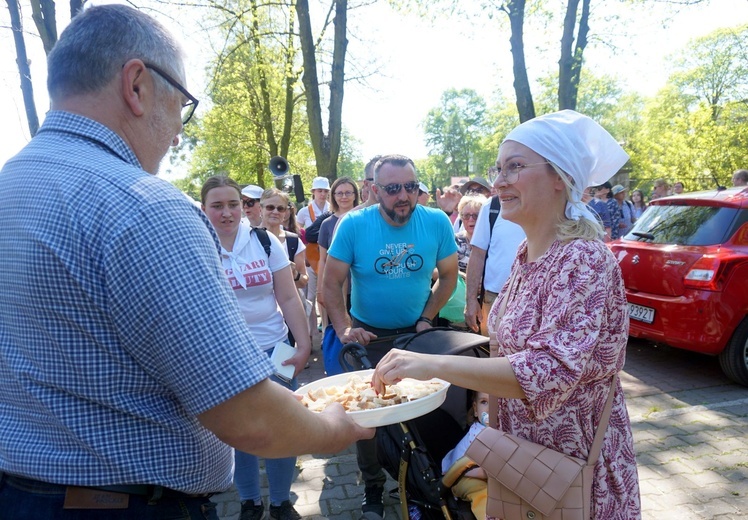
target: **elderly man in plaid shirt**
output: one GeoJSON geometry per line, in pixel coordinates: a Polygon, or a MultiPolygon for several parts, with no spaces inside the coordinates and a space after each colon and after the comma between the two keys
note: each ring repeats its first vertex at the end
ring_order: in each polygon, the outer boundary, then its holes
{"type": "Polygon", "coordinates": [[[217,518],[209,495],[228,489],[232,481],[233,447],[269,458],[315,452],[334,452],[375,432],[356,426],[339,406],[317,415],[309,412],[285,389],[267,379],[275,370],[265,354],[258,348],[243,318],[219,262],[217,238],[208,220],[172,185],[155,177],[160,162],[194,111],[198,101],[185,89],[181,51],[171,36],[153,19],[127,6],[107,5],[86,9],[73,20],[48,57],[51,110],[36,137],[0,172],[0,402],[0,515],[5,519],[217,518]]]}

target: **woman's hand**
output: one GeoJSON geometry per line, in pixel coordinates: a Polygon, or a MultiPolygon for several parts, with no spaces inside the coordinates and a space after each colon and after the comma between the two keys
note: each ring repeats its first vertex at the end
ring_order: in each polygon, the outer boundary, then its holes
{"type": "Polygon", "coordinates": [[[281,363],[282,366],[294,365],[294,377],[296,377],[303,371],[305,367],[309,357],[309,353],[297,348],[295,354],[281,363]]]}
{"type": "Polygon", "coordinates": [[[384,393],[385,389],[385,385],[390,385],[395,384],[407,377],[422,380],[428,380],[434,377],[433,361],[440,356],[420,354],[398,349],[393,349],[387,353],[384,357],[377,365],[374,373],[372,377],[372,386],[378,394],[384,393]]]}

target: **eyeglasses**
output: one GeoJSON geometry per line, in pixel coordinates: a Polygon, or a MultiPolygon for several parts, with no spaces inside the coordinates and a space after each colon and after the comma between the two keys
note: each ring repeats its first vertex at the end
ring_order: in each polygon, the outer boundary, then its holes
{"type": "Polygon", "coordinates": [[[263,209],[270,212],[277,211],[280,213],[282,213],[288,210],[288,206],[286,205],[278,205],[278,206],[270,204],[263,205],[263,209]]]}
{"type": "Polygon", "coordinates": [[[176,89],[188,99],[188,101],[182,104],[182,110],[181,114],[182,118],[182,124],[185,125],[190,121],[200,101],[192,95],[178,82],[168,74],[157,66],[144,62],[145,67],[149,68],[158,74],[172,86],[176,89]]]}
{"type": "Polygon", "coordinates": [[[399,194],[402,189],[405,189],[406,192],[410,194],[417,192],[419,188],[418,182],[413,181],[406,183],[393,183],[386,185],[376,184],[379,188],[383,189],[388,195],[393,196],[399,194]]]}
{"type": "Polygon", "coordinates": [[[243,200],[243,206],[251,208],[254,207],[254,206],[258,201],[255,199],[248,198],[243,200]]]}
{"type": "Polygon", "coordinates": [[[464,214],[460,214],[461,219],[464,221],[473,220],[477,221],[478,215],[479,214],[473,213],[466,213],[464,214]]]}
{"type": "Polygon", "coordinates": [[[503,176],[506,184],[513,184],[518,180],[520,171],[529,167],[541,165],[550,164],[547,160],[543,162],[527,164],[524,165],[516,162],[508,163],[504,168],[498,167],[489,169],[489,177],[491,182],[493,183],[497,182],[499,178],[503,176]]]}
{"type": "Polygon", "coordinates": [[[334,195],[338,197],[350,197],[354,195],[354,192],[352,191],[338,191],[334,192],[334,195]]]}

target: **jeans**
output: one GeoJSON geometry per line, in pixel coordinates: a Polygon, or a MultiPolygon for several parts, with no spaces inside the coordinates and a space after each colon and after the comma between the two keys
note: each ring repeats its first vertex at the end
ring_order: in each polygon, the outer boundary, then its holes
{"type": "Polygon", "coordinates": [[[207,497],[196,498],[182,497],[162,497],[154,504],[149,504],[147,496],[129,495],[128,507],[124,509],[62,509],[65,498],[66,486],[36,481],[31,482],[23,481],[19,482],[12,478],[4,477],[0,483],[0,518],[7,520],[127,520],[135,519],[142,520],[218,520],[214,503],[207,497]]]}
{"type": "MultiPolygon", "coordinates": [[[[255,455],[235,450],[235,471],[234,482],[240,497],[240,501],[251,500],[259,503],[261,496],[261,488],[259,458],[255,455]]],[[[269,489],[270,501],[272,505],[280,506],[282,502],[290,499],[291,486],[295,476],[296,457],[275,459],[266,459],[265,463],[269,489]]],[[[299,387],[295,378],[289,383],[279,379],[272,375],[270,379],[293,391],[299,387]]],[[[271,349],[266,352],[270,356],[273,350],[271,349]]]]}

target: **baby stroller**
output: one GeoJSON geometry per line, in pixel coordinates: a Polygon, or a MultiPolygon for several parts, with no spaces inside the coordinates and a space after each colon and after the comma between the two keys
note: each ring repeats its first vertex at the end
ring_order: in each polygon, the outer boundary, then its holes
{"type": "MultiPolygon", "coordinates": [[[[438,409],[421,417],[401,423],[378,428],[376,433],[377,453],[381,465],[398,484],[398,492],[403,520],[413,517],[416,511],[425,519],[474,520],[469,503],[455,498],[449,489],[474,465],[467,465],[458,469],[453,467],[446,475],[442,475],[441,461],[465,434],[468,403],[467,390],[451,385],[445,401],[438,409]]],[[[420,353],[489,357],[489,346],[487,337],[448,328],[436,327],[417,333],[405,334],[394,339],[394,347],[420,353]]],[[[345,372],[373,368],[366,356],[366,348],[357,343],[348,343],[340,350],[339,361],[345,372]]]]}

